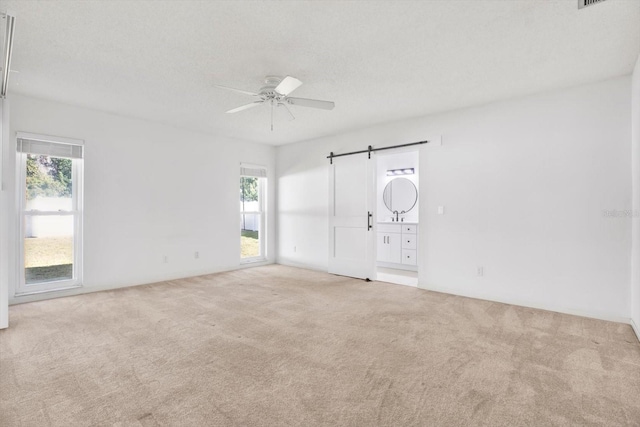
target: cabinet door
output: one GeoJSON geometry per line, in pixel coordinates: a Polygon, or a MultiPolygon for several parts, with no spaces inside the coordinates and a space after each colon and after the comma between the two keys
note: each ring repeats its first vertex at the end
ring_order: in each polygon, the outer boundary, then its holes
{"type": "Polygon", "coordinates": [[[389,249],[389,258],[388,262],[397,263],[402,263],[402,235],[398,233],[387,233],[388,238],[387,239],[387,246],[389,249]]]}
{"type": "Polygon", "coordinates": [[[387,243],[387,239],[388,233],[377,233],[377,260],[383,262],[390,262],[389,259],[390,255],[389,250],[389,246],[387,243]]]}

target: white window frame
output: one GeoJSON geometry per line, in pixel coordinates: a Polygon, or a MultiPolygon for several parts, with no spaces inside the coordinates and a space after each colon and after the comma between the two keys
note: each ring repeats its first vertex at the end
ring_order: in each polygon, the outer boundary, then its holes
{"type": "Polygon", "coordinates": [[[244,211],[240,209],[239,219],[242,220],[242,216],[246,214],[255,215],[259,215],[259,241],[260,255],[255,257],[249,257],[243,258],[239,252],[240,263],[245,264],[266,261],[267,257],[266,248],[267,248],[266,241],[267,238],[266,227],[267,220],[266,215],[266,188],[267,184],[266,169],[264,166],[241,164],[241,169],[240,178],[246,177],[251,178],[258,178],[258,211],[244,211]],[[263,176],[259,176],[250,172],[258,170],[262,171],[263,176]]]}
{"type": "MultiPolygon", "coordinates": [[[[17,152],[17,213],[18,237],[16,245],[18,280],[15,293],[16,297],[48,292],[60,291],[82,287],[83,279],[83,188],[84,162],[83,158],[72,158],[72,211],[27,211],[25,206],[26,180],[26,162],[28,154],[34,154],[38,155],[41,153],[17,152]],[[25,216],[46,216],[48,215],[55,216],[66,215],[74,217],[73,254],[72,279],[26,284],[24,257],[25,216]]],[[[84,141],[74,139],[20,132],[17,132],[17,140],[22,139],[26,140],[48,142],[81,146],[84,151],[84,141]]],[[[52,154],[51,157],[65,157],[52,154]]]]}

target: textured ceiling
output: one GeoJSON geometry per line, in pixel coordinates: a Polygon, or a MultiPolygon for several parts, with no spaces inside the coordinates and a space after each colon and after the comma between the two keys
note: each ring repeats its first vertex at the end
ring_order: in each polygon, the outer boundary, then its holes
{"type": "Polygon", "coordinates": [[[630,73],[640,50],[640,0],[610,0],[578,11],[577,0],[504,0],[450,1],[379,1],[336,2],[324,1],[295,2],[113,1],[0,1],[0,8],[17,15],[13,63],[10,91],[193,129],[276,145],[334,134],[379,123],[438,112],[551,89],[581,84],[630,73]],[[225,110],[250,102],[252,98],[214,88],[218,84],[254,91],[260,88],[265,75],[293,75],[305,83],[292,95],[336,101],[335,110],[328,111],[292,106],[295,122],[277,114],[274,132],[269,130],[269,111],[266,105],[229,116],[225,110]]]}

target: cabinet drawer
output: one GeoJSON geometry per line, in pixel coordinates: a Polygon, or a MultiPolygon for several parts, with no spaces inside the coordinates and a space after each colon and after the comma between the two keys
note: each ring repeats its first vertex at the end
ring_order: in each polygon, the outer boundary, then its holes
{"type": "Polygon", "coordinates": [[[378,223],[378,230],[376,230],[380,233],[401,233],[401,230],[405,228],[403,226],[402,229],[400,224],[396,224],[378,223]]]}
{"type": "Polygon", "coordinates": [[[413,265],[417,265],[416,254],[416,250],[407,249],[403,249],[402,252],[402,264],[413,265]]]}
{"type": "Polygon", "coordinates": [[[416,249],[417,245],[416,240],[417,242],[417,236],[414,234],[409,234],[403,233],[402,238],[402,248],[405,249],[416,249]]]}
{"type": "Polygon", "coordinates": [[[417,230],[417,226],[415,225],[402,225],[402,233],[411,234],[416,234],[417,230]]]}

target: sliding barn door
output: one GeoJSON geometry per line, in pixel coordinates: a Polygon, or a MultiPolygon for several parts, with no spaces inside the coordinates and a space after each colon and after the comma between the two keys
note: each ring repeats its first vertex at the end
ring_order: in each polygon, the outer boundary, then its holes
{"type": "Polygon", "coordinates": [[[366,154],[360,154],[333,159],[329,174],[329,256],[328,269],[330,273],[364,279],[372,277],[374,268],[373,259],[374,231],[373,203],[374,160],[370,160],[366,154]]]}

